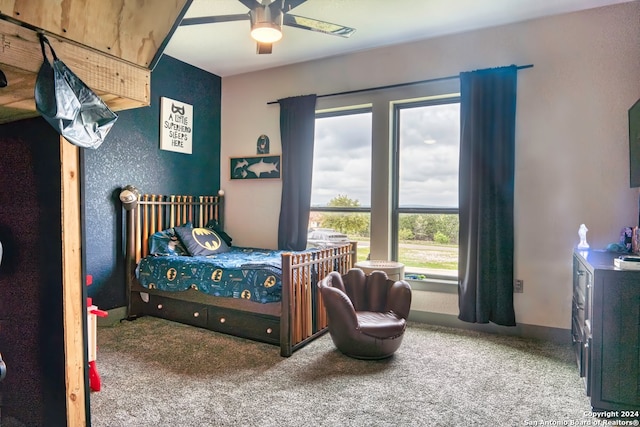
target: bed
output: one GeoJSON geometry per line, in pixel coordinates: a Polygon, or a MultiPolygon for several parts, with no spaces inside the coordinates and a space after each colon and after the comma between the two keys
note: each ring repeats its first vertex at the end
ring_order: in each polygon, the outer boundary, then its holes
{"type": "Polygon", "coordinates": [[[281,355],[286,357],[327,331],[327,315],[316,284],[331,271],[339,271],[344,275],[356,262],[357,244],[353,242],[334,247],[296,252],[237,247],[232,244],[225,251],[205,256],[192,256],[176,250],[176,234],[180,243],[185,233],[190,233],[198,240],[204,234],[209,238],[209,230],[215,230],[214,243],[204,244],[210,250],[230,238],[224,232],[224,194],[199,196],[183,195],[160,195],[140,194],[133,186],[126,186],[120,196],[126,219],[124,238],[127,296],[127,319],[132,320],[141,316],[149,315],[279,346],[281,355]],[[164,242],[170,246],[160,253],[155,249],[164,242]]]}

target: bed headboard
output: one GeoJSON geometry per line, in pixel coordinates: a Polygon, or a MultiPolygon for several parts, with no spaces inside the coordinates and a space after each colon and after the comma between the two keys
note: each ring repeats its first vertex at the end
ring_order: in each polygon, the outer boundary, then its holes
{"type": "Polygon", "coordinates": [[[140,194],[135,187],[128,185],[121,190],[120,199],[126,212],[126,256],[127,266],[135,268],[140,259],[146,256],[149,251],[149,237],[156,232],[169,228],[182,225],[188,222],[192,223],[194,227],[204,227],[210,220],[216,220],[220,227],[224,226],[223,216],[224,210],[224,193],[221,189],[217,195],[204,195],[200,196],[184,195],[168,195],[140,194]]]}

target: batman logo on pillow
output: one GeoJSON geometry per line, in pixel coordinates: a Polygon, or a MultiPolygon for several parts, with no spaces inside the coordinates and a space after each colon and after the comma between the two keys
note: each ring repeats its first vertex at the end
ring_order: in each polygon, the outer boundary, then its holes
{"type": "Polygon", "coordinates": [[[202,247],[212,251],[216,251],[221,245],[221,239],[216,233],[209,229],[203,228],[193,228],[192,235],[195,241],[202,247]]]}
{"type": "Polygon", "coordinates": [[[228,251],[229,247],[214,230],[206,228],[175,227],[176,234],[177,234],[191,256],[203,256],[212,255],[228,251]]]}

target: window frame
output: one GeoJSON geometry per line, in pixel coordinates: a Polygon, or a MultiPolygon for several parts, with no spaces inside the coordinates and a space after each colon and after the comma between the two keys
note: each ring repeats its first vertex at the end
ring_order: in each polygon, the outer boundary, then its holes
{"type": "MultiPolygon", "coordinates": [[[[322,118],[334,117],[368,113],[372,114],[372,106],[368,106],[366,107],[359,107],[339,109],[338,110],[322,111],[316,112],[315,116],[315,120],[322,118]]],[[[326,206],[322,207],[310,205],[311,211],[322,212],[366,212],[371,213],[371,206],[367,207],[332,207],[326,206]]],[[[314,151],[315,149],[315,141],[314,143],[314,151]]]]}
{"type": "MultiPolygon", "coordinates": [[[[400,112],[405,109],[438,105],[460,103],[460,95],[446,97],[441,97],[411,101],[399,101],[392,103],[392,137],[391,146],[392,150],[391,193],[391,249],[391,259],[397,261],[399,257],[399,218],[400,214],[459,214],[459,207],[428,207],[424,208],[410,207],[403,207],[399,206],[400,187],[400,112]]],[[[427,279],[417,281],[420,282],[430,282],[432,281],[453,282],[453,277],[434,274],[426,274],[427,279]]],[[[455,281],[456,285],[459,279],[456,275],[455,281]]]]}
{"type": "MultiPolygon", "coordinates": [[[[371,106],[359,106],[352,108],[344,108],[332,110],[317,111],[315,115],[315,120],[322,118],[344,116],[368,113],[373,115],[373,110],[371,106]]],[[[316,206],[310,205],[310,213],[315,212],[344,213],[365,213],[369,214],[369,225],[371,228],[371,206],[349,207],[339,206],[341,207],[327,206],[316,206]]],[[[371,191],[371,185],[370,187],[370,193],[371,191]]],[[[369,240],[371,237],[369,234],[369,240]]]]}

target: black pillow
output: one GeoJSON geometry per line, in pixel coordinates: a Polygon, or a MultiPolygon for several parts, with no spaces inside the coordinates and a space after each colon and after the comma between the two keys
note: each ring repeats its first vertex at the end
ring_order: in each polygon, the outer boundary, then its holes
{"type": "Polygon", "coordinates": [[[176,233],[191,256],[203,256],[226,252],[229,250],[229,247],[224,241],[213,229],[206,228],[175,227],[175,231],[176,233]]]}
{"type": "Polygon", "coordinates": [[[232,238],[225,232],[222,229],[218,223],[215,219],[211,219],[206,225],[206,227],[211,229],[215,231],[227,244],[228,246],[232,246],[232,238]]]}

